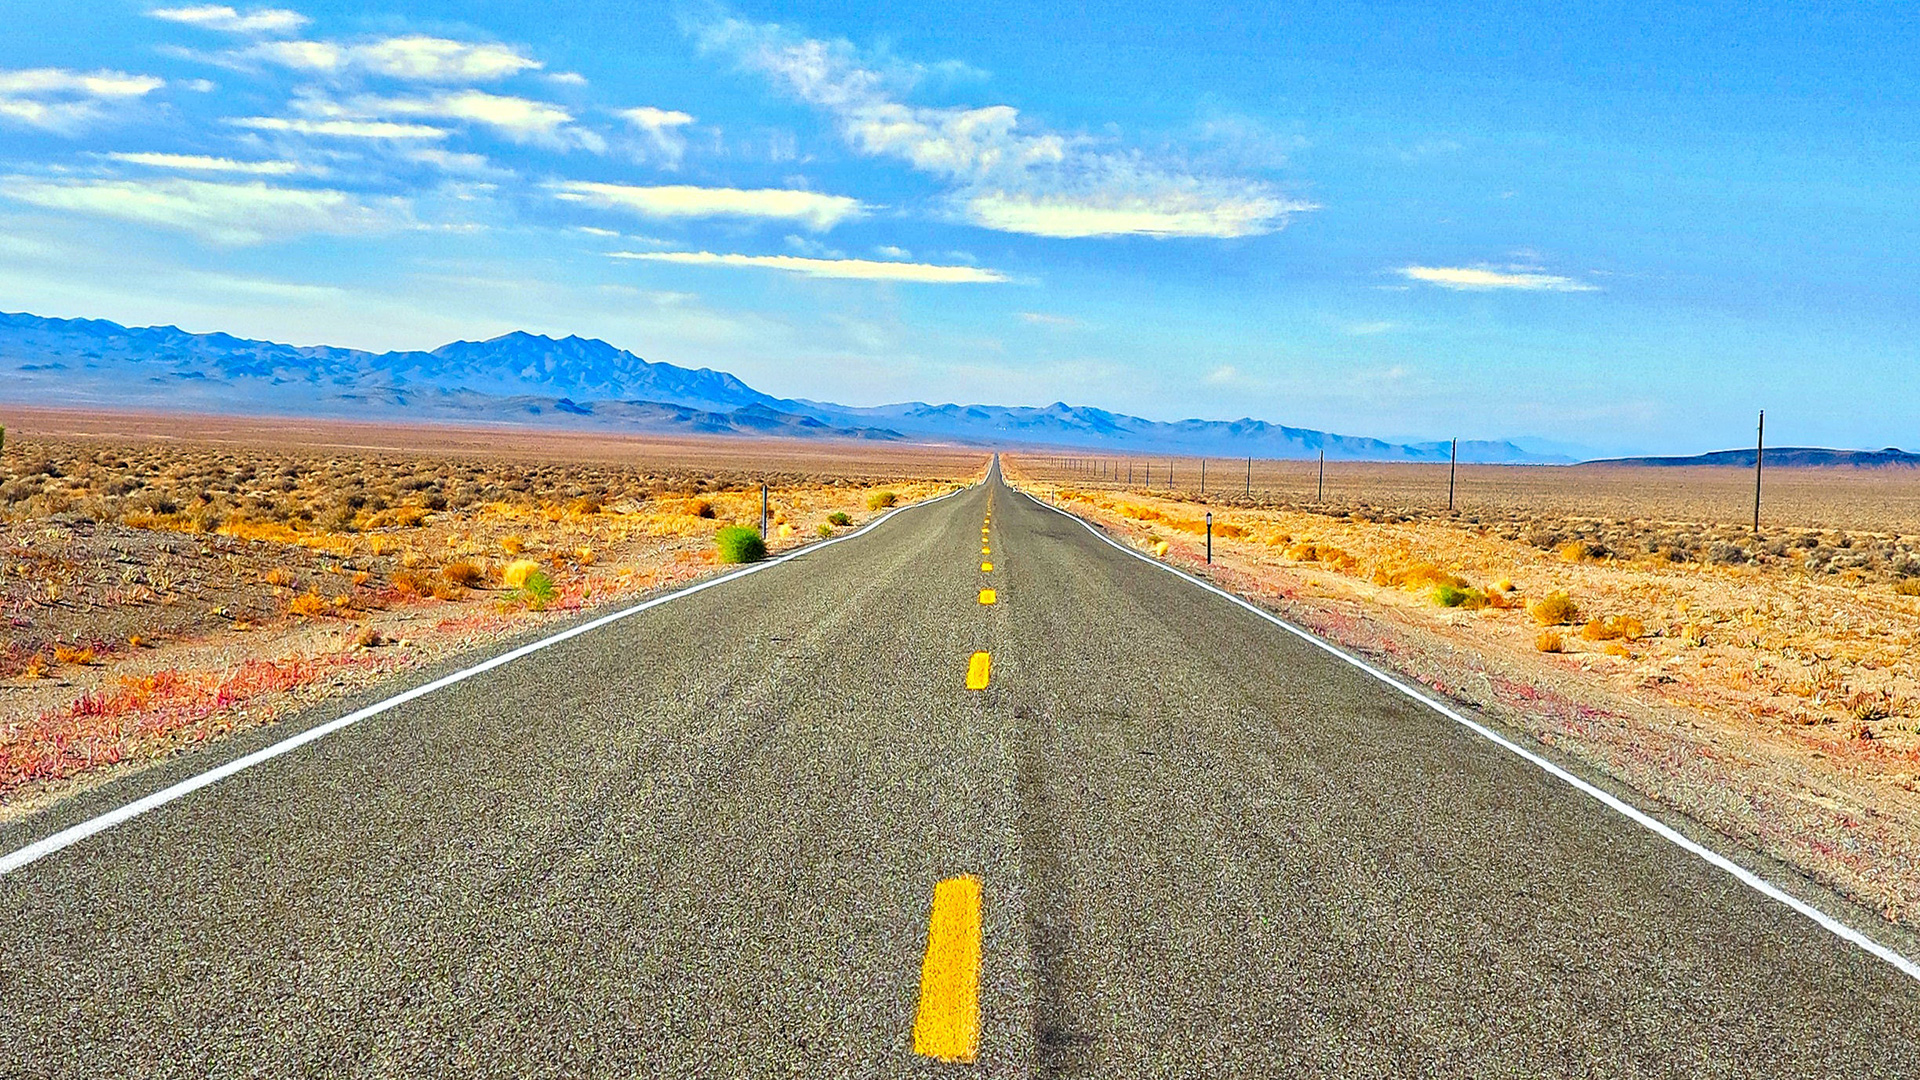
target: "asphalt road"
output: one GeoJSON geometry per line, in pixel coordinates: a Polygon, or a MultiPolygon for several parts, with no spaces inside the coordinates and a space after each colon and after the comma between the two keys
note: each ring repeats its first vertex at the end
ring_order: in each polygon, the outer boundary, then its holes
{"type": "MultiPolygon", "coordinates": [[[[1112,548],[994,479],[837,545],[607,625],[363,721],[0,876],[0,1076],[43,1076],[1720,1076],[1920,1076],[1920,984],[1565,784],[1248,612],[1112,548]],[[963,877],[979,882],[978,1060],[956,1065],[914,1053],[936,884],[963,877]],[[991,656],[987,689],[967,689],[970,658],[991,656]]],[[[298,722],[191,755],[0,832],[1,853],[288,732],[298,722]]]]}

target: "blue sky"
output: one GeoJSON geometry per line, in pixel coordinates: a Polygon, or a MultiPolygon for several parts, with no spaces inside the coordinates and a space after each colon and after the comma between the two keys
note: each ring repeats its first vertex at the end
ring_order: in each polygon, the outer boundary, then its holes
{"type": "Polygon", "coordinates": [[[1915,17],[1897,6],[1397,4],[779,4],[211,4],[13,1],[0,77],[0,308],[378,349],[424,347],[518,329],[601,337],[653,359],[729,370],[769,393],[869,404],[907,399],[1092,404],[1160,419],[1253,417],[1387,438],[1540,436],[1606,451],[1692,451],[1744,443],[1762,406],[1774,443],[1915,446],[1920,183],[1915,17]]]}

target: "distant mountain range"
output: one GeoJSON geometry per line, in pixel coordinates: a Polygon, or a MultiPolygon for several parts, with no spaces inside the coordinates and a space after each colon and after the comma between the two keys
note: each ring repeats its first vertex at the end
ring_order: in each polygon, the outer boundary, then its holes
{"type": "MultiPolygon", "coordinates": [[[[0,313],[0,399],[24,404],[73,405],[234,413],[555,425],[663,434],[743,434],[787,437],[904,440],[1063,447],[1120,454],[1154,453],[1271,458],[1308,458],[1322,451],[1335,460],[1446,461],[1447,442],[1399,443],[1285,426],[1260,420],[1163,422],[1058,402],[1045,408],[912,403],[870,407],[771,397],[727,373],[652,362],[599,340],[515,332],[482,342],[455,342],[430,351],[372,352],[322,346],[292,346],[219,334],[192,334],[170,326],[130,328],[111,322],[0,313]]],[[[1462,462],[1549,463],[1572,459],[1499,441],[1461,441],[1462,462]]]]}
{"type": "MultiPolygon", "coordinates": [[[[1799,447],[1765,448],[1763,467],[1846,467],[1861,468],[1920,467],[1920,455],[1891,447],[1876,451],[1799,447]]],[[[1674,467],[1697,466],[1737,467],[1751,469],[1755,466],[1757,451],[1753,448],[1712,452],[1692,456],[1636,457],[1600,460],[1584,463],[1595,466],[1616,465],[1674,467]]]]}

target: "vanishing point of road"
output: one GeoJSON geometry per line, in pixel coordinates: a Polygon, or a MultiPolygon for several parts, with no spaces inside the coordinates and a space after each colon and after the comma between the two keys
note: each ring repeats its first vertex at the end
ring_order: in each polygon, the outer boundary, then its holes
{"type": "MultiPolygon", "coordinates": [[[[898,513],[864,533],[603,624],[383,710],[11,867],[0,878],[0,1077],[1090,1076],[1920,1077],[1920,982],[1516,755],[1242,607],[1142,561],[1001,482],[996,468],[981,485],[898,513]]],[[[340,716],[333,709],[241,734],[0,829],[2,857],[340,716]]]]}

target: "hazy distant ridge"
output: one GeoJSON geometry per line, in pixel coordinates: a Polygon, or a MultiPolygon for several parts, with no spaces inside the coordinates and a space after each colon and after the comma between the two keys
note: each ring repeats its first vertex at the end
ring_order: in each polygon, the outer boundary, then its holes
{"type": "MultiPolygon", "coordinates": [[[[20,403],[557,425],[665,433],[899,439],[1058,446],[1093,452],[1309,458],[1323,451],[1335,460],[1446,461],[1450,448],[1443,442],[1405,444],[1286,426],[1260,420],[1160,422],[1062,402],[1043,407],[909,403],[872,407],[773,398],[728,373],[652,362],[598,339],[552,338],[518,331],[482,342],[454,342],[430,351],[373,352],[324,346],[294,346],[214,334],[192,334],[171,326],[129,328],[104,320],[72,320],[0,313],[0,397],[20,403]]],[[[1469,462],[1557,462],[1567,458],[1530,452],[1510,442],[1462,441],[1460,459],[1469,462]]]]}
{"type": "MultiPolygon", "coordinates": [[[[1920,455],[1890,447],[1875,451],[1801,447],[1765,448],[1763,465],[1785,467],[1853,467],[1857,468],[1920,467],[1920,455]]],[[[1757,450],[1747,448],[1712,452],[1690,456],[1636,457],[1600,460],[1586,463],[1594,465],[1659,466],[1667,467],[1712,466],[1754,468],[1757,450]]]]}

